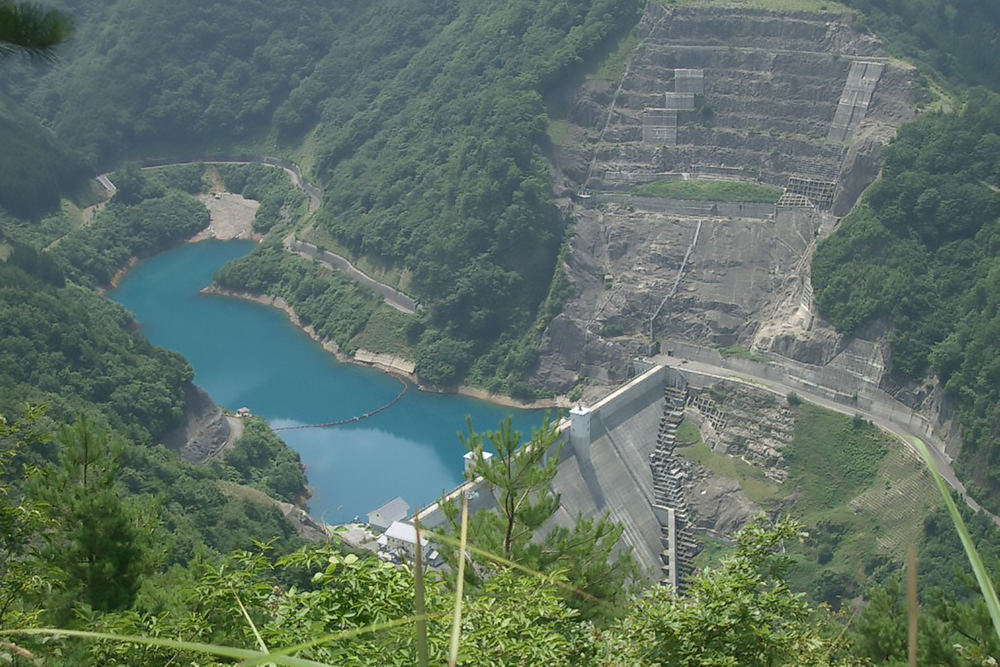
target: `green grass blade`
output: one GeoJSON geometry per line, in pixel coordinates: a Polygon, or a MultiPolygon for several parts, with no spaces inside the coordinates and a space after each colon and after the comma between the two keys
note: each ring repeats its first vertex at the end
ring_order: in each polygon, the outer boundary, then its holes
{"type": "Polygon", "coordinates": [[[461,618],[463,602],[464,574],[466,556],[468,520],[468,494],[462,493],[462,509],[458,558],[458,564],[453,621],[449,658],[449,667],[456,667],[461,633],[461,618]]]}
{"type": "MultiPolygon", "coordinates": [[[[615,607],[583,590],[574,587],[545,573],[532,569],[513,561],[466,543],[465,550],[489,560],[543,580],[549,585],[563,589],[587,601],[603,607],[610,611],[619,611],[615,607]]],[[[430,531],[425,531],[429,538],[452,546],[456,546],[460,543],[450,536],[430,531]]]]}
{"type": "MultiPolygon", "coordinates": [[[[416,536],[416,543],[414,577],[414,611],[418,617],[426,614],[425,594],[424,585],[421,530],[418,517],[414,516],[413,520],[416,536]]],[[[415,627],[418,667],[429,667],[429,660],[427,644],[427,626],[425,620],[418,620],[415,627]]]]}
{"type": "MultiPolygon", "coordinates": [[[[374,624],[362,627],[321,636],[303,643],[271,650],[269,654],[254,653],[254,657],[246,659],[241,663],[241,667],[254,667],[269,662],[277,662],[282,665],[277,659],[320,645],[331,642],[346,639],[365,634],[394,628],[418,621],[424,621],[444,616],[443,612],[418,616],[412,616],[374,624]]],[[[320,663],[309,662],[310,665],[315,665],[320,663]]]]}
{"type": "Polygon", "coordinates": [[[330,667],[318,662],[284,655],[266,654],[251,650],[231,647],[162,638],[85,631],[48,628],[33,628],[0,631],[0,636],[23,635],[61,636],[111,641],[144,645],[218,656],[239,660],[253,661],[253,665],[269,662],[290,667],[330,667]]]}
{"type": "Polygon", "coordinates": [[[233,588],[232,591],[242,614],[250,627],[255,637],[259,647],[263,653],[269,653],[268,647],[266,645],[256,626],[235,590],[233,588]]]}
{"type": "Polygon", "coordinates": [[[1000,603],[987,571],[973,543],[959,511],[952,497],[950,489],[938,472],[937,468],[925,443],[918,438],[912,438],[912,442],[927,465],[940,491],[967,555],[984,598],[994,626],[995,631],[1000,639],[1000,603]]]}

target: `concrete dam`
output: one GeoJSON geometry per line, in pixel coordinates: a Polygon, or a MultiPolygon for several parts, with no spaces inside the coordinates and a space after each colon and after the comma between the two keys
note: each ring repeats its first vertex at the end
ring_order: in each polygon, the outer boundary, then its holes
{"type": "MultiPolygon", "coordinates": [[[[578,518],[596,518],[607,514],[624,529],[622,541],[631,548],[637,562],[651,579],[677,585],[689,571],[688,561],[697,548],[689,528],[689,518],[682,488],[683,472],[681,462],[672,455],[677,427],[682,419],[687,395],[687,384],[682,374],[674,368],[637,363],[647,369],[627,384],[591,407],[577,407],[559,426],[561,437],[560,463],[551,488],[561,496],[561,507],[551,522],[571,528],[578,518]]],[[[490,494],[474,493],[478,482],[468,482],[447,496],[453,499],[463,493],[470,495],[470,512],[493,509],[490,494]]],[[[431,527],[445,522],[441,511],[435,503],[419,513],[420,522],[431,527]]]]}

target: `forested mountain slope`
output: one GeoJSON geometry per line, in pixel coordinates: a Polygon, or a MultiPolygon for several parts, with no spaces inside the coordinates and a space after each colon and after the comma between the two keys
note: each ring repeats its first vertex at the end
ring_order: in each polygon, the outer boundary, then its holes
{"type": "Polygon", "coordinates": [[[326,186],[326,199],[315,223],[350,253],[375,255],[405,271],[408,289],[426,305],[418,353],[418,371],[433,383],[451,383],[465,376],[476,359],[490,354],[489,368],[473,369],[480,380],[518,381],[531,369],[535,344],[529,333],[549,290],[564,225],[551,199],[547,166],[541,152],[546,122],[542,93],[579,67],[601,44],[635,24],[638,1],[592,0],[496,3],[477,0],[346,2],[205,3],[125,0],[67,4],[81,25],[64,64],[36,81],[23,69],[8,75],[9,88],[52,124],[60,140],[81,150],[98,164],[107,165],[124,157],[247,149],[281,150],[314,165],[313,176],[326,186]]]}
{"type": "Polygon", "coordinates": [[[46,131],[35,118],[4,96],[0,95],[0,203],[1,208],[16,216],[37,217],[58,207],[61,194],[69,194],[89,176],[83,158],[59,145],[51,133],[46,131]]]}
{"type": "Polygon", "coordinates": [[[861,11],[867,24],[887,42],[894,54],[923,64],[927,69],[934,70],[948,83],[957,87],[984,85],[996,90],[1000,89],[1000,5],[994,2],[977,0],[843,0],[845,4],[861,11]]]}
{"type": "MultiPolygon", "coordinates": [[[[296,502],[304,493],[305,480],[297,457],[263,423],[249,426],[236,448],[227,457],[211,465],[195,466],[181,460],[176,453],[152,445],[179,421],[184,405],[184,389],[194,373],[178,354],[154,347],[135,331],[136,324],[128,312],[98,294],[65,282],[57,262],[24,246],[15,244],[12,256],[0,264],[0,415],[13,423],[24,411],[24,404],[45,406],[38,429],[49,433],[84,416],[125,440],[117,479],[134,498],[158,497],[163,533],[158,535],[166,563],[187,562],[199,552],[205,555],[249,547],[253,541],[281,536],[285,549],[297,544],[296,532],[277,507],[227,495],[223,480],[252,485],[277,499],[296,502]]],[[[57,448],[50,442],[21,452],[17,464],[44,464],[58,458],[57,448]]]]}
{"type": "Polygon", "coordinates": [[[1000,97],[979,89],[970,93],[961,112],[928,115],[905,127],[886,151],[882,179],[873,185],[859,206],[841,222],[839,230],[818,247],[811,269],[817,305],[841,332],[850,333],[868,322],[881,321],[888,327],[892,371],[917,382],[929,374],[937,376],[957,404],[964,431],[961,470],[980,487],[977,496],[996,510],[1000,484],[1000,318],[1000,97]]]}

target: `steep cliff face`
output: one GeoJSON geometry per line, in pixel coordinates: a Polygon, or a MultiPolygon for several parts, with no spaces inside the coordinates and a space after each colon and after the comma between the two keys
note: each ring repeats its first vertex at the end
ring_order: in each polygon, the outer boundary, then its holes
{"type": "Polygon", "coordinates": [[[536,384],[563,391],[586,365],[616,364],[621,355],[641,351],[651,335],[722,346],[738,344],[786,354],[809,363],[826,363],[844,342],[814,318],[807,270],[816,239],[828,234],[879,172],[881,148],[914,113],[913,69],[889,60],[876,37],[857,28],[854,15],[717,8],[669,8],[650,2],[637,29],[638,41],[623,77],[617,81],[587,81],[563,94],[569,126],[566,140],[553,153],[563,189],[573,184],[589,195],[575,203],[576,233],[566,268],[576,293],[546,337],[536,384]],[[777,204],[673,200],[633,196],[640,187],[676,181],[707,183],[707,198],[727,199],[724,186],[735,184],[774,187],[784,193],[777,204]],[[574,351],[589,350],[588,355],[566,354],[559,341],[572,328],[574,351]]]}
{"type": "Polygon", "coordinates": [[[185,460],[195,463],[201,463],[220,449],[230,437],[231,428],[227,419],[223,412],[201,388],[189,382],[185,387],[185,396],[184,411],[181,423],[161,438],[163,445],[178,452],[185,460]]]}

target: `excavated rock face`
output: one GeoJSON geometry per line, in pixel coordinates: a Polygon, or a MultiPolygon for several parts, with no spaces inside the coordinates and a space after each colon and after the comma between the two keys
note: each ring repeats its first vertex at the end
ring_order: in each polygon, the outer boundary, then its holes
{"type": "Polygon", "coordinates": [[[565,93],[561,104],[571,124],[565,143],[554,152],[561,188],[570,181],[591,192],[587,207],[575,206],[576,234],[565,268],[576,292],[547,332],[534,385],[562,392],[589,367],[620,364],[622,358],[642,351],[649,341],[651,316],[659,310],[652,330],[658,338],[673,338],[719,346],[738,344],[784,354],[807,363],[826,363],[844,342],[814,317],[808,267],[815,241],[828,233],[878,173],[882,147],[913,114],[913,71],[888,60],[877,38],[855,28],[853,15],[716,8],[669,8],[650,2],[637,31],[639,41],[622,81],[589,81],[565,93]],[[680,180],[725,180],[768,185],[786,191],[779,205],[688,202],[629,196],[643,183],[680,180]]]}
{"type": "Polygon", "coordinates": [[[176,451],[187,461],[194,463],[201,463],[224,444],[230,435],[230,426],[223,412],[212,400],[205,391],[192,383],[185,385],[185,398],[184,411],[181,423],[161,438],[162,444],[176,451]]]}
{"type": "Polygon", "coordinates": [[[578,322],[564,314],[556,317],[544,333],[540,349],[546,361],[535,374],[533,380],[540,386],[548,387],[557,392],[568,392],[580,377],[588,377],[603,383],[612,383],[625,378],[630,359],[627,346],[615,345],[599,337],[588,333],[580,327],[578,322]]]}
{"type": "Polygon", "coordinates": [[[716,475],[701,465],[693,465],[687,485],[687,500],[693,516],[694,525],[699,528],[706,528],[727,535],[733,535],[763,510],[751,501],[741,489],[739,482],[716,475]]]}

